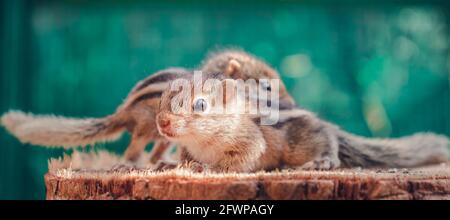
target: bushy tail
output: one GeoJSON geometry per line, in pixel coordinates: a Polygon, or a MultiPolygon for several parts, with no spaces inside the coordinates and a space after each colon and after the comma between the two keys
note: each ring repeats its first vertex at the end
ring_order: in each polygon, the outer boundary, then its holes
{"type": "Polygon", "coordinates": [[[374,139],[360,137],[355,135],[340,131],[338,137],[340,148],[339,156],[343,166],[379,167],[390,167],[394,168],[409,167],[414,167],[447,162],[449,158],[449,140],[446,136],[429,133],[419,133],[409,136],[399,138],[389,139],[374,138],[374,139]]]}
{"type": "Polygon", "coordinates": [[[35,145],[39,145],[51,147],[61,147],[68,148],[80,146],[84,146],[98,142],[105,141],[111,141],[119,138],[122,133],[125,129],[124,123],[119,120],[114,115],[103,118],[79,119],[60,117],[56,116],[27,114],[20,111],[11,111],[1,116],[1,123],[8,131],[19,139],[23,143],[30,143],[35,145]]]}

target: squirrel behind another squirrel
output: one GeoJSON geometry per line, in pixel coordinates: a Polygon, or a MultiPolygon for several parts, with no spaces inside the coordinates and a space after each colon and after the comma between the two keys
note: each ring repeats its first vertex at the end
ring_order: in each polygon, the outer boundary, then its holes
{"type": "Polygon", "coordinates": [[[155,146],[159,146],[159,148],[168,148],[169,142],[159,134],[156,128],[155,119],[159,106],[160,99],[161,94],[169,84],[171,80],[184,77],[192,73],[182,68],[170,68],[158,72],[137,83],[122,104],[117,108],[116,112],[108,116],[101,118],[88,118],[82,119],[48,115],[36,115],[24,113],[20,111],[11,111],[5,114],[1,118],[1,124],[11,133],[18,138],[21,142],[50,147],[61,147],[70,148],[92,144],[99,142],[116,140],[125,131],[131,132],[131,141],[125,153],[125,158],[130,161],[134,161],[138,159],[141,153],[149,142],[155,141],[155,146]]]}
{"type": "MultiPolygon", "coordinates": [[[[291,109],[296,107],[296,104],[294,100],[287,91],[286,87],[281,80],[278,72],[263,61],[255,56],[242,50],[234,49],[230,49],[228,50],[223,50],[216,52],[209,53],[204,60],[198,69],[205,74],[211,74],[220,73],[227,78],[247,80],[252,79],[259,83],[260,79],[280,79],[278,87],[279,92],[280,108],[283,109],[291,109]]],[[[167,151],[167,145],[155,145],[151,152],[162,152],[167,151]]],[[[271,89],[271,85],[264,82],[261,83],[261,88],[270,91],[271,89]]],[[[158,155],[162,155],[163,153],[158,154],[153,156],[151,160],[155,161],[159,160],[158,155]]],[[[169,167],[174,167],[172,163],[169,167]]]]}
{"type": "MultiPolygon", "coordinates": [[[[122,104],[113,114],[102,118],[88,118],[82,119],[48,115],[39,115],[27,114],[20,111],[11,111],[1,116],[1,124],[22,142],[51,147],[61,147],[70,148],[92,144],[99,142],[116,140],[125,131],[131,132],[131,141],[125,153],[125,158],[130,161],[136,161],[149,142],[155,141],[150,161],[155,164],[170,146],[170,142],[160,135],[156,129],[155,118],[159,108],[161,94],[173,79],[188,77],[192,72],[182,68],[170,68],[153,74],[137,83],[122,104]]],[[[264,78],[266,79],[279,78],[278,73],[256,57],[239,50],[225,50],[213,53],[207,58],[200,70],[214,70],[225,74],[228,78],[256,79],[264,78]]],[[[280,95],[286,100],[287,106],[296,105],[282,84],[280,86],[280,95]]]]}
{"type": "MultiPolygon", "coordinates": [[[[449,141],[447,137],[430,133],[419,133],[411,136],[393,139],[373,139],[361,137],[345,132],[337,126],[320,119],[311,112],[298,108],[293,108],[280,111],[280,120],[274,125],[259,125],[260,116],[243,113],[221,114],[210,113],[217,107],[211,103],[218,95],[225,94],[214,91],[203,91],[195,96],[190,97],[195,92],[190,90],[173,91],[168,89],[163,94],[161,98],[160,112],[156,119],[159,132],[169,140],[183,146],[182,158],[185,162],[192,161],[202,164],[213,171],[224,172],[250,172],[260,170],[270,170],[278,168],[293,168],[326,170],[341,167],[389,167],[393,168],[406,167],[411,167],[448,161],[448,148],[449,141]],[[189,97],[188,103],[182,103],[188,107],[179,114],[179,107],[171,104],[173,99],[179,97],[189,97]]],[[[239,98],[232,95],[223,98],[225,104],[236,110],[244,108],[232,99],[239,98]]],[[[227,82],[234,86],[236,82],[216,74],[217,79],[221,80],[222,88],[226,88],[227,82]]],[[[204,82],[196,82],[191,77],[190,84],[201,84],[204,82]]]]}

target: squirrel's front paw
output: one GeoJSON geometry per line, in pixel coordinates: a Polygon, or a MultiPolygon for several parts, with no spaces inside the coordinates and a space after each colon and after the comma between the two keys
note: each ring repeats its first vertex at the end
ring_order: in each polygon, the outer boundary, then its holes
{"type": "Polygon", "coordinates": [[[340,164],[340,162],[338,158],[334,159],[328,156],[326,156],[324,157],[318,158],[308,162],[301,166],[300,168],[304,170],[328,170],[337,168],[340,164]]]}

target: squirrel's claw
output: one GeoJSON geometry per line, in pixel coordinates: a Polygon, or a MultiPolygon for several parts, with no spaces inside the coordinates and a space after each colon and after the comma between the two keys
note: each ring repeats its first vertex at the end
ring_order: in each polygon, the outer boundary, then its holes
{"type": "Polygon", "coordinates": [[[308,162],[304,164],[300,167],[303,170],[330,170],[339,167],[340,163],[339,159],[333,159],[327,156],[319,158],[318,158],[308,162]]]}

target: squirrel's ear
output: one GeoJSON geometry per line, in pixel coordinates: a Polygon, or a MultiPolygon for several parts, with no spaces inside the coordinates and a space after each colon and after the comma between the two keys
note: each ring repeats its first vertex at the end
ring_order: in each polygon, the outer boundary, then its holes
{"type": "Polygon", "coordinates": [[[228,76],[231,76],[233,78],[238,77],[240,76],[236,76],[240,71],[241,67],[241,64],[237,61],[238,60],[233,59],[229,60],[227,66],[225,70],[225,74],[228,76]]]}

